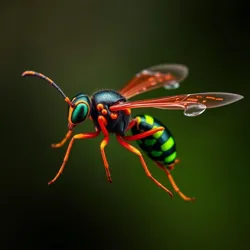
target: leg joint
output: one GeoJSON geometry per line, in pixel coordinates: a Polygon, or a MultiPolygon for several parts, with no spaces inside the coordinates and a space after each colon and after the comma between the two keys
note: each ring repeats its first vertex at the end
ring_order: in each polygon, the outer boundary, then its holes
{"type": "Polygon", "coordinates": [[[108,142],[108,138],[107,137],[101,142],[100,147],[101,151],[102,150],[107,146],[108,142]]]}

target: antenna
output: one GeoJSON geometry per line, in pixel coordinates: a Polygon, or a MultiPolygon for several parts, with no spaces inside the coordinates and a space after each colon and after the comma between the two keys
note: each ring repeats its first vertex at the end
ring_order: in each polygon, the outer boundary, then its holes
{"type": "Polygon", "coordinates": [[[58,85],[54,83],[51,79],[44,75],[40,73],[33,71],[26,71],[22,73],[23,78],[24,77],[29,76],[35,76],[40,78],[44,80],[54,87],[64,98],[64,99],[72,108],[76,105],[70,101],[70,100],[64,93],[58,85]]]}

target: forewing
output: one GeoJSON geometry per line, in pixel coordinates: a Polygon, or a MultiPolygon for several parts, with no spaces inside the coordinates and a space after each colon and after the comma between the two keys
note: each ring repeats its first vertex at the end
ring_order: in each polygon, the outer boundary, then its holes
{"type": "Polygon", "coordinates": [[[178,64],[162,64],[160,65],[152,66],[140,72],[132,79],[120,90],[120,94],[124,96],[127,100],[128,99],[142,93],[155,89],[162,87],[166,89],[175,89],[179,87],[179,83],[187,77],[188,73],[188,69],[186,66],[178,64]]]}
{"type": "Polygon", "coordinates": [[[137,101],[131,101],[114,105],[110,107],[110,110],[113,111],[123,110],[129,108],[133,109],[134,108],[150,108],[167,109],[184,110],[184,114],[187,116],[195,116],[199,115],[204,112],[208,108],[215,108],[227,105],[237,101],[243,98],[243,96],[237,94],[220,92],[209,92],[205,93],[188,94],[173,96],[137,101]]]}

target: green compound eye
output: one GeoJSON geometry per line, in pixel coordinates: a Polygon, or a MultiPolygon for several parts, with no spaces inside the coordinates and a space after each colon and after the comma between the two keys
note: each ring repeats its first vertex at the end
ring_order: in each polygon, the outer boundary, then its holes
{"type": "Polygon", "coordinates": [[[86,119],[89,112],[89,105],[88,105],[85,103],[80,103],[75,106],[73,111],[71,115],[71,122],[74,124],[80,123],[84,121],[86,119]]]}

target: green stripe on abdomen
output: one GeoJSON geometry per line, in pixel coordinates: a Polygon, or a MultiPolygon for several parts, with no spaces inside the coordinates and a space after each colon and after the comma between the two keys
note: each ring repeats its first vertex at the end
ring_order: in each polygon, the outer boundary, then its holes
{"type": "Polygon", "coordinates": [[[177,155],[176,151],[174,152],[170,155],[166,157],[165,156],[164,163],[164,164],[169,165],[173,163],[174,163],[174,162],[176,159],[177,155]]]}
{"type": "Polygon", "coordinates": [[[175,143],[173,137],[172,136],[168,138],[168,140],[161,145],[161,150],[165,152],[166,151],[170,150],[174,145],[175,143]]]}
{"type": "Polygon", "coordinates": [[[148,115],[144,115],[146,123],[150,124],[148,125],[153,125],[154,123],[154,118],[153,117],[148,115]]]}
{"type": "MultiPolygon", "coordinates": [[[[164,130],[160,131],[159,131],[153,134],[153,137],[156,139],[158,139],[163,135],[164,131],[164,130]]],[[[152,128],[157,128],[160,126],[155,126],[152,128]]]]}
{"type": "Polygon", "coordinates": [[[154,161],[158,161],[163,163],[165,165],[169,165],[175,161],[176,157],[176,148],[174,139],[171,133],[166,126],[163,125],[160,121],[155,118],[148,115],[140,115],[136,116],[139,123],[133,127],[131,131],[133,135],[139,134],[143,132],[151,130],[153,128],[157,128],[161,126],[165,128],[163,131],[159,131],[151,136],[142,139],[137,142],[139,146],[147,155],[150,158],[154,161]]]}

